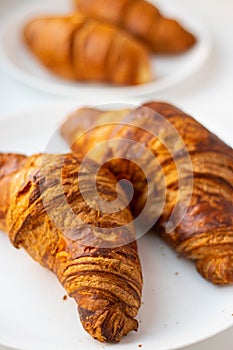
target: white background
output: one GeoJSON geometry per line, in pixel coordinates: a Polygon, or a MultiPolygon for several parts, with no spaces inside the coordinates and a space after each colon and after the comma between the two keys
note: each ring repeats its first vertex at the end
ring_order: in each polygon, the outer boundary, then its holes
{"type": "MultiPolygon", "coordinates": [[[[214,120],[220,120],[231,134],[233,130],[233,109],[232,107],[233,97],[233,0],[172,0],[181,6],[183,5],[202,19],[211,32],[214,46],[211,56],[208,62],[199,73],[187,81],[176,87],[158,94],[149,96],[145,99],[157,99],[168,101],[180,107],[194,116],[203,118],[204,115],[210,126],[213,119],[213,129],[214,127],[214,120]]],[[[11,78],[0,68],[0,118],[5,118],[12,115],[41,108],[61,101],[61,97],[45,94],[27,87],[11,78]]],[[[223,333],[201,343],[185,348],[187,350],[215,350],[219,349],[228,350],[232,350],[233,328],[223,333]]],[[[0,21],[5,20],[8,14],[18,6],[30,0],[0,0],[0,21]]],[[[6,348],[0,345],[0,350],[6,350],[6,348]]],[[[2,281],[3,285],[7,281],[2,281]]]]}

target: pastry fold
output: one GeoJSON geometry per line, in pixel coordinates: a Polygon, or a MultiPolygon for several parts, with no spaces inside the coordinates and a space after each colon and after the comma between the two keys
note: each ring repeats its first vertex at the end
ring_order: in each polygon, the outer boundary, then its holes
{"type": "MultiPolygon", "coordinates": [[[[117,342],[129,332],[138,328],[138,323],[135,318],[141,303],[142,276],[135,235],[131,214],[127,206],[127,200],[123,191],[118,185],[118,202],[121,210],[109,213],[99,208],[92,207],[97,204],[97,198],[92,194],[93,190],[88,180],[94,165],[91,161],[86,164],[85,171],[81,170],[81,157],[70,155],[52,155],[40,154],[29,157],[15,154],[0,154],[0,229],[7,233],[13,245],[17,248],[23,247],[32,258],[55,273],[70,297],[74,298],[78,306],[79,315],[84,328],[93,337],[100,341],[117,342]],[[83,199],[83,194],[88,194],[91,206],[83,199]],[[80,180],[83,188],[82,194],[80,188],[80,180]]],[[[96,176],[96,184],[99,196],[107,202],[115,200],[117,180],[107,168],[101,168],[96,176]]]]}
{"type": "Polygon", "coordinates": [[[109,82],[114,84],[131,85],[145,83],[153,79],[149,59],[149,54],[143,44],[126,33],[113,25],[99,22],[80,13],[62,17],[48,17],[36,18],[30,21],[26,26],[24,30],[24,38],[27,45],[32,52],[44,66],[57,75],[64,78],[73,80],[84,81],[109,82]]]}
{"type": "Polygon", "coordinates": [[[164,17],[157,7],[147,1],[141,0],[73,0],[76,8],[81,11],[95,18],[106,21],[119,26],[133,35],[138,38],[148,46],[150,50],[156,53],[169,54],[178,54],[186,51],[192,47],[195,44],[196,40],[193,34],[188,31],[177,21],[173,19],[164,17]]]}
{"type": "MultiPolygon", "coordinates": [[[[162,197],[160,192],[161,186],[161,179],[159,168],[153,173],[154,163],[147,160],[141,153],[138,145],[142,145],[148,149],[159,163],[164,175],[166,187],[166,198],[163,210],[154,228],[175,250],[195,262],[198,270],[206,279],[216,284],[233,284],[233,150],[193,118],[171,105],[160,102],[152,102],[131,110],[100,111],[89,108],[80,109],[66,120],[61,129],[62,135],[70,145],[74,153],[78,150],[85,154],[105,142],[100,152],[93,153],[96,160],[103,162],[111,155],[112,160],[107,163],[109,167],[118,179],[126,178],[134,185],[135,195],[130,207],[135,216],[143,210],[147,200],[147,179],[152,187],[152,195],[158,203],[162,197]],[[148,170],[149,178],[136,166],[135,162],[128,160],[129,153],[132,158],[139,157],[148,170]],[[174,223],[182,211],[183,215],[171,231],[167,229],[171,221],[171,215],[175,212],[174,223]],[[177,132],[182,142],[177,142],[170,130],[169,124],[177,132]],[[133,140],[136,146],[130,147],[124,145],[124,140],[133,140]],[[84,131],[89,128],[93,130],[86,133],[84,131]],[[119,140],[117,144],[111,141],[115,139],[119,140]],[[181,189],[179,180],[183,182],[181,189]]],[[[149,212],[147,220],[157,215],[155,204],[149,212]]]]}

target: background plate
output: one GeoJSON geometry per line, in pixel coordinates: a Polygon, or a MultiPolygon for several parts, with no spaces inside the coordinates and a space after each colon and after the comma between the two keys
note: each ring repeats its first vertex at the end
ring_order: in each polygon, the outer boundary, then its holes
{"type": "MultiPolygon", "coordinates": [[[[82,328],[77,314],[75,302],[71,299],[64,301],[63,296],[65,292],[52,273],[43,268],[35,262],[22,250],[17,250],[10,244],[6,235],[0,232],[0,274],[1,278],[0,301],[0,343],[23,350],[74,350],[80,349],[84,350],[121,349],[136,350],[141,343],[144,349],[164,350],[180,348],[211,336],[233,325],[233,287],[217,287],[212,285],[199,276],[191,262],[177,258],[177,254],[168,247],[157,237],[150,233],[144,236],[139,242],[139,246],[144,278],[143,303],[138,318],[140,325],[138,333],[133,332],[123,339],[121,343],[113,346],[99,343],[91,338],[82,328]]],[[[21,152],[29,154],[43,151],[57,127],[67,113],[73,110],[73,105],[57,105],[56,107],[0,121],[0,150],[6,152],[21,152]]],[[[213,131],[218,132],[225,141],[232,142],[232,138],[229,131],[225,130],[221,122],[215,121],[213,131]]],[[[61,152],[66,152],[67,148],[57,132],[56,141],[56,148],[61,152]]],[[[204,123],[209,127],[214,122],[211,118],[204,123]]]]}
{"type": "Polygon", "coordinates": [[[18,8],[6,22],[3,29],[0,41],[1,51],[1,60],[8,72],[16,78],[28,85],[47,92],[67,96],[81,96],[89,94],[114,94],[114,96],[135,96],[158,92],[183,81],[198,71],[208,57],[211,50],[211,41],[207,30],[201,21],[197,20],[193,14],[177,6],[170,0],[164,0],[152,1],[160,6],[164,13],[180,20],[191,31],[196,35],[198,42],[193,49],[182,55],[167,57],[169,56],[152,56],[152,62],[153,70],[155,79],[151,82],[140,86],[122,87],[115,87],[110,85],[102,84],[76,83],[62,80],[51,74],[34,58],[25,46],[22,40],[22,29],[27,21],[33,17],[41,15],[51,14],[68,13],[73,9],[69,0],[55,0],[46,1],[42,0],[39,2],[32,2],[24,8],[18,8]]]}

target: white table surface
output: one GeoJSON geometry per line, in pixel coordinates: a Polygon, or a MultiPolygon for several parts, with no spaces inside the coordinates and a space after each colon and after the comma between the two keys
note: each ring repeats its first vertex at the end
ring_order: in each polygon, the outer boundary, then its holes
{"type": "MultiPolygon", "coordinates": [[[[184,6],[199,15],[209,28],[213,38],[213,52],[208,62],[199,73],[187,81],[176,87],[148,97],[147,99],[157,99],[169,101],[179,106],[194,116],[206,116],[209,122],[213,119],[219,118],[229,130],[233,130],[233,108],[232,108],[233,96],[233,0],[172,0],[184,6]]],[[[0,66],[0,118],[5,118],[15,114],[19,114],[48,106],[48,105],[57,103],[64,99],[60,97],[47,94],[34,90],[16,81],[7,74],[0,66]]],[[[233,328],[232,328],[206,341],[184,348],[187,350],[232,350],[233,328]]],[[[15,9],[16,6],[20,6],[29,0],[0,0],[0,26],[2,21],[6,19],[8,14],[15,9]]],[[[5,347],[0,345],[0,350],[8,350],[5,347]]],[[[72,100],[72,104],[76,101],[72,100]]]]}

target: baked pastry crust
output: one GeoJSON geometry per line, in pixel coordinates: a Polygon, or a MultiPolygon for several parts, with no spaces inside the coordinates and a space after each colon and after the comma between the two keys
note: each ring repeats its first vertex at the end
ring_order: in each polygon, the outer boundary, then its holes
{"type": "Polygon", "coordinates": [[[48,17],[36,18],[30,21],[26,26],[24,30],[24,39],[27,45],[32,52],[44,66],[57,75],[67,79],[82,81],[86,81],[109,82],[115,84],[128,85],[141,84],[152,80],[152,74],[149,59],[149,55],[147,50],[143,44],[123,31],[113,25],[104,23],[90,18],[80,13],[74,15],[59,17],[48,17]]]}
{"type": "Polygon", "coordinates": [[[196,38],[177,21],[173,19],[164,17],[157,7],[146,1],[142,0],[107,0],[73,0],[76,8],[81,11],[95,18],[109,22],[119,26],[133,35],[138,38],[147,45],[149,49],[156,53],[169,54],[177,54],[185,52],[193,46],[196,42],[196,38]]]}
{"type": "MultiPolygon", "coordinates": [[[[147,179],[144,173],[136,168],[135,163],[127,160],[129,150],[134,157],[135,148],[130,150],[128,146],[124,146],[124,140],[133,140],[136,144],[145,146],[154,156],[161,166],[164,175],[166,186],[166,199],[164,208],[154,228],[174,249],[188,258],[195,261],[198,271],[208,280],[216,284],[233,284],[233,150],[193,118],[171,105],[160,102],[151,102],[134,110],[110,111],[99,111],[91,109],[80,109],[66,120],[61,129],[62,134],[71,146],[74,153],[78,150],[85,154],[103,142],[114,139],[120,140],[116,146],[111,142],[106,142],[103,151],[95,154],[95,159],[103,163],[108,155],[112,155],[112,160],[108,162],[108,166],[118,179],[126,178],[134,185],[135,195],[131,205],[132,212],[136,215],[141,212],[147,200],[147,179]],[[173,139],[167,128],[162,125],[162,119],[170,123],[179,134],[184,143],[185,149],[180,147],[179,142],[174,144],[173,155],[177,154],[175,160],[171,152],[161,140],[172,143],[173,139]],[[186,206],[182,220],[175,228],[168,232],[167,226],[176,205],[179,213],[186,206]],[[127,121],[135,121],[138,126],[126,125],[127,121]],[[84,130],[97,125],[93,130],[85,134],[84,130]],[[191,167],[187,166],[187,154],[188,150],[191,167]],[[157,137],[146,130],[156,130],[157,137]],[[177,170],[177,165],[184,170],[180,175],[177,170]],[[179,180],[183,181],[182,191],[179,187],[179,180]],[[121,157],[116,159],[120,149],[121,157]],[[192,187],[189,180],[193,178],[192,187]],[[117,127],[113,122],[117,122],[117,127]]],[[[159,171],[155,171],[153,177],[148,179],[152,184],[155,201],[160,202],[161,177],[159,171]]],[[[148,174],[152,174],[154,165],[139,155],[142,163],[146,165],[148,174]]],[[[156,205],[152,207],[148,215],[152,217],[156,215],[156,205]]]]}
{"type": "MultiPolygon", "coordinates": [[[[15,154],[0,154],[0,229],[7,232],[12,243],[17,248],[23,247],[32,258],[55,273],[69,296],[76,300],[81,321],[85,330],[93,337],[100,341],[119,342],[124,335],[133,330],[137,330],[138,324],[135,318],[141,303],[142,281],[142,276],[131,213],[126,205],[127,201],[123,190],[118,187],[118,200],[123,208],[118,212],[110,213],[90,207],[84,199],[80,191],[79,181],[84,182],[84,191],[90,194],[93,190],[89,184],[88,177],[94,163],[89,162],[84,173],[80,171],[81,158],[70,154],[66,155],[52,155],[40,154],[29,157],[15,154]]],[[[107,202],[115,199],[116,193],[116,179],[107,168],[101,168],[96,177],[96,183],[99,194],[107,202]]],[[[95,203],[96,197],[90,196],[91,200],[95,203]]]]}

